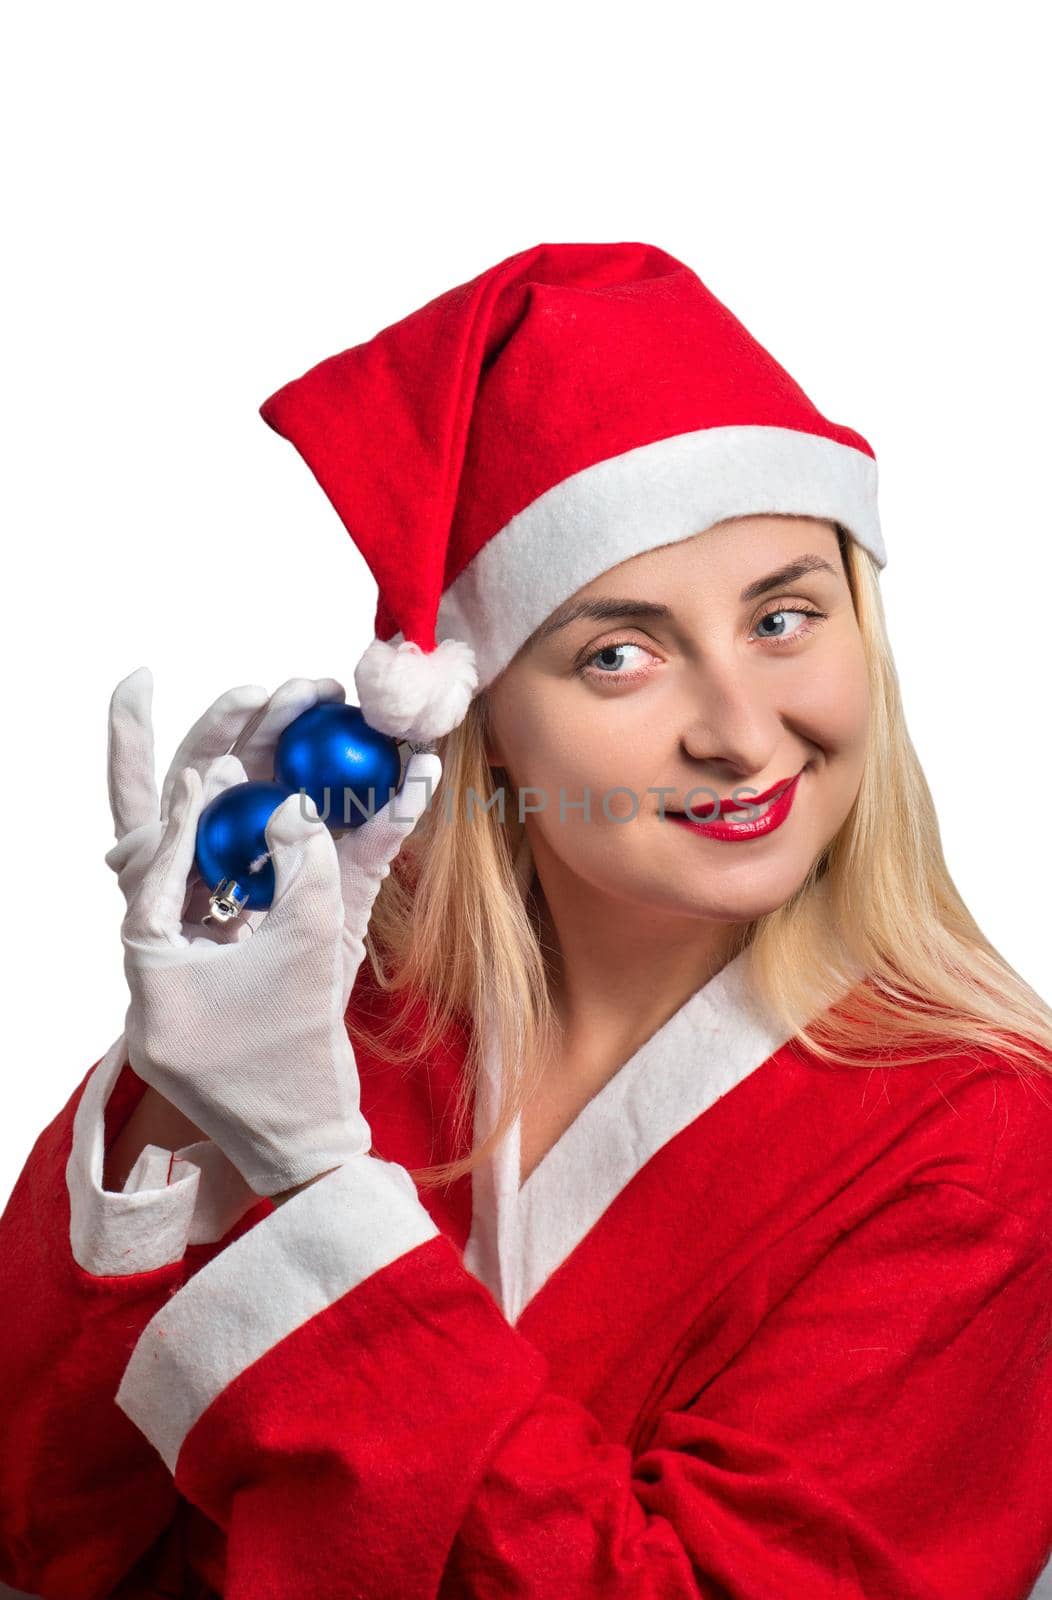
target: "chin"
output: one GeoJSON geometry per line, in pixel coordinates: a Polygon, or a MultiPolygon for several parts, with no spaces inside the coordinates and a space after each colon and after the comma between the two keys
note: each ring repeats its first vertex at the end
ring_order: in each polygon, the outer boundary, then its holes
{"type": "Polygon", "coordinates": [[[698,885],[698,892],[691,902],[692,914],[700,918],[722,922],[747,922],[769,915],[784,906],[798,891],[806,880],[811,862],[787,864],[779,870],[770,865],[765,869],[745,865],[734,874],[728,874],[724,882],[708,881],[698,885]]]}

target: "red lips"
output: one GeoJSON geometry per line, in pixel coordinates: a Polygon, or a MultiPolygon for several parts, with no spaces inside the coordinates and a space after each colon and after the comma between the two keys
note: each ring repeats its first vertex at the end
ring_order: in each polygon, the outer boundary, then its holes
{"type": "MultiPolygon", "coordinates": [[[[711,796],[704,793],[703,785],[698,787],[703,790],[701,800],[691,803],[690,810],[691,816],[697,820],[705,818],[711,819],[744,809],[749,806],[758,807],[784,791],[799,773],[778,782],[767,790],[757,795],[747,795],[742,798],[729,797],[720,800],[718,812],[713,805],[711,796]]],[[[740,788],[747,789],[749,785],[741,785],[740,788]]]]}

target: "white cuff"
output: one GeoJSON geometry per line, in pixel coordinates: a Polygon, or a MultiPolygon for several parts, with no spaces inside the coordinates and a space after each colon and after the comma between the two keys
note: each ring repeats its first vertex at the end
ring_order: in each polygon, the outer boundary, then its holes
{"type": "Polygon", "coordinates": [[[117,1403],[156,1448],[173,1473],[186,1435],[220,1393],[251,1365],[308,1320],[329,1308],[364,1280],[439,1232],[405,1167],[370,1155],[358,1155],[291,1197],[203,1267],[157,1311],[140,1336],[117,1391],[117,1403]]]}
{"type": "Polygon", "coordinates": [[[211,1139],[207,1138],[173,1151],[154,1145],[145,1146],[128,1175],[123,1188],[125,1194],[163,1190],[177,1184],[196,1169],[200,1171],[194,1209],[186,1242],[190,1245],[215,1242],[222,1238],[260,1198],[249,1186],[238,1169],[211,1139]]]}
{"type": "Polygon", "coordinates": [[[103,1189],[106,1107],[126,1059],[126,1038],[122,1033],[91,1072],[76,1111],[66,1177],[70,1201],[70,1240],[73,1257],[84,1270],[96,1276],[123,1276],[155,1270],[181,1260],[189,1243],[215,1242],[259,1199],[230,1162],[208,1139],[172,1152],[150,1144],[141,1151],[120,1192],[103,1189]]]}

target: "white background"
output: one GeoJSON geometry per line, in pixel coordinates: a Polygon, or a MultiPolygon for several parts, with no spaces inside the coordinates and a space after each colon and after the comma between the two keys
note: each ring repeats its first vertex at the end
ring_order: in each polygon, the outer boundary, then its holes
{"type": "Polygon", "coordinates": [[[793,374],[828,417],[860,429],[877,451],[889,562],[883,583],[911,729],[935,795],[951,870],[984,931],[1046,999],[1051,995],[1048,705],[1052,578],[1049,500],[1048,132],[1045,68],[1033,7],[898,9],[769,4],[467,6],[22,5],[3,42],[4,197],[2,443],[6,736],[3,792],[5,1033],[0,1204],[37,1134],[124,1025],[119,892],[103,857],[112,842],[105,773],[105,716],[113,684],[142,662],[154,669],[159,779],[183,730],[225,686],[331,673],[347,683],[372,630],[375,587],[330,506],[296,452],[258,418],[258,405],[284,382],[513,252],[544,240],[643,239],[684,258],[793,374]]]}

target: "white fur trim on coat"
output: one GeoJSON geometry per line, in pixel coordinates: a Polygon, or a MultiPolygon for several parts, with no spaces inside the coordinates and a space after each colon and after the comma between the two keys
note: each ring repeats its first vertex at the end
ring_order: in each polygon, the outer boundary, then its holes
{"type": "Polygon", "coordinates": [[[76,1110],[66,1176],[70,1207],[70,1248],[75,1262],[92,1276],[125,1276],[159,1269],[182,1259],[188,1244],[216,1242],[259,1200],[222,1151],[207,1139],[171,1152],[149,1143],[142,1149],[120,1192],[103,1188],[106,1107],[126,1060],[126,1037],[122,1033],[92,1070],[76,1110]]]}

